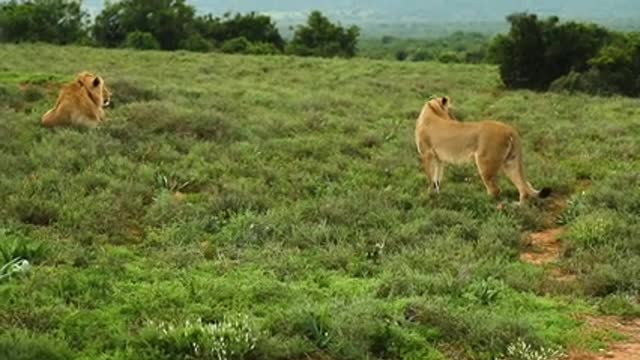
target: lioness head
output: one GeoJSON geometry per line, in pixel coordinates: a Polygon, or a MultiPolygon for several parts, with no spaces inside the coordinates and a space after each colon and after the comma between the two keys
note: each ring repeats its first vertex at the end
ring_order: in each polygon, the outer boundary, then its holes
{"type": "Polygon", "coordinates": [[[107,84],[103,84],[103,107],[106,107],[110,105],[111,103],[111,98],[112,94],[110,89],[105,85],[107,84]]]}
{"type": "Polygon", "coordinates": [[[451,119],[455,119],[451,111],[451,101],[449,97],[443,96],[445,97],[438,97],[431,100],[428,103],[429,108],[436,114],[442,117],[451,119]]]}
{"type": "Polygon", "coordinates": [[[106,86],[103,79],[100,77],[88,72],[83,72],[78,75],[77,80],[81,86],[85,88],[93,101],[98,105],[104,107],[109,105],[111,100],[111,92],[106,86]]]}

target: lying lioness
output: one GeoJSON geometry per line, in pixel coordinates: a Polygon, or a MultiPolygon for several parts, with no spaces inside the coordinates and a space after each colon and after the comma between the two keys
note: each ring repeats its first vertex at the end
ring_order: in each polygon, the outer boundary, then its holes
{"type": "Polygon", "coordinates": [[[83,72],[79,74],[75,80],[63,86],[60,92],[55,106],[44,114],[42,118],[42,124],[46,127],[50,127],[70,125],[91,128],[95,127],[105,120],[105,116],[104,107],[109,105],[111,98],[111,92],[105,84],[103,79],[100,77],[88,72],[83,72]]]}

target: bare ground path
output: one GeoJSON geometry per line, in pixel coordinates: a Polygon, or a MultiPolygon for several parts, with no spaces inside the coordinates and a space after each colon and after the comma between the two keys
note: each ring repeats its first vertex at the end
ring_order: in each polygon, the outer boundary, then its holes
{"type": "MultiPolygon", "coordinates": [[[[594,328],[612,330],[625,336],[625,340],[611,344],[609,349],[599,353],[573,352],[569,353],[567,360],[640,360],[640,319],[626,320],[609,316],[598,316],[585,318],[588,325],[594,328]]],[[[528,247],[520,256],[520,260],[539,266],[553,265],[560,258],[562,251],[562,245],[560,238],[565,231],[564,227],[551,227],[540,232],[530,234],[528,247]]],[[[550,212],[553,217],[557,217],[566,206],[566,198],[556,198],[550,205],[550,212]]],[[[550,273],[554,280],[564,282],[575,281],[575,275],[563,273],[560,269],[552,268],[550,273]]]]}

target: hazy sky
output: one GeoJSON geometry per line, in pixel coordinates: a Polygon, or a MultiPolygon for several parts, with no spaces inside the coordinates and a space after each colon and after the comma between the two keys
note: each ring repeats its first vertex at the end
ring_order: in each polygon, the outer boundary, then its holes
{"type": "MultiPolygon", "coordinates": [[[[192,0],[188,2],[196,6],[200,11],[219,15],[227,11],[245,12],[253,10],[270,13],[274,18],[287,21],[294,21],[305,16],[310,10],[317,9],[341,19],[358,21],[391,22],[453,22],[502,21],[508,14],[518,11],[529,11],[544,15],[557,15],[563,18],[592,19],[640,18],[640,0],[394,0],[369,0],[363,1],[347,0],[192,0]]],[[[104,1],[98,0],[90,0],[83,3],[94,12],[98,11],[104,1]]]]}

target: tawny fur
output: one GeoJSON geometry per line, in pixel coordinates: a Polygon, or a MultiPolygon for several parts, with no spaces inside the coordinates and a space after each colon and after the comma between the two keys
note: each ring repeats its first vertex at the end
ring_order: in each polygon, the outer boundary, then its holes
{"type": "Polygon", "coordinates": [[[420,155],[423,167],[431,182],[431,187],[439,193],[445,163],[451,164],[475,162],[488,194],[497,198],[501,192],[497,182],[499,173],[502,169],[519,191],[519,203],[522,204],[531,197],[547,197],[551,190],[547,188],[538,191],[526,180],[524,172],[522,144],[519,134],[512,126],[496,121],[486,121],[465,123],[457,121],[451,114],[449,97],[442,97],[426,102],[416,122],[415,137],[417,149],[420,155]]]}
{"type": "Polygon", "coordinates": [[[55,106],[44,114],[42,118],[42,123],[45,127],[68,126],[76,126],[89,128],[93,128],[97,126],[105,120],[105,116],[104,107],[109,105],[111,97],[111,92],[106,86],[103,79],[100,77],[88,72],[83,72],[78,74],[75,80],[63,86],[59,94],[55,106]]]}

